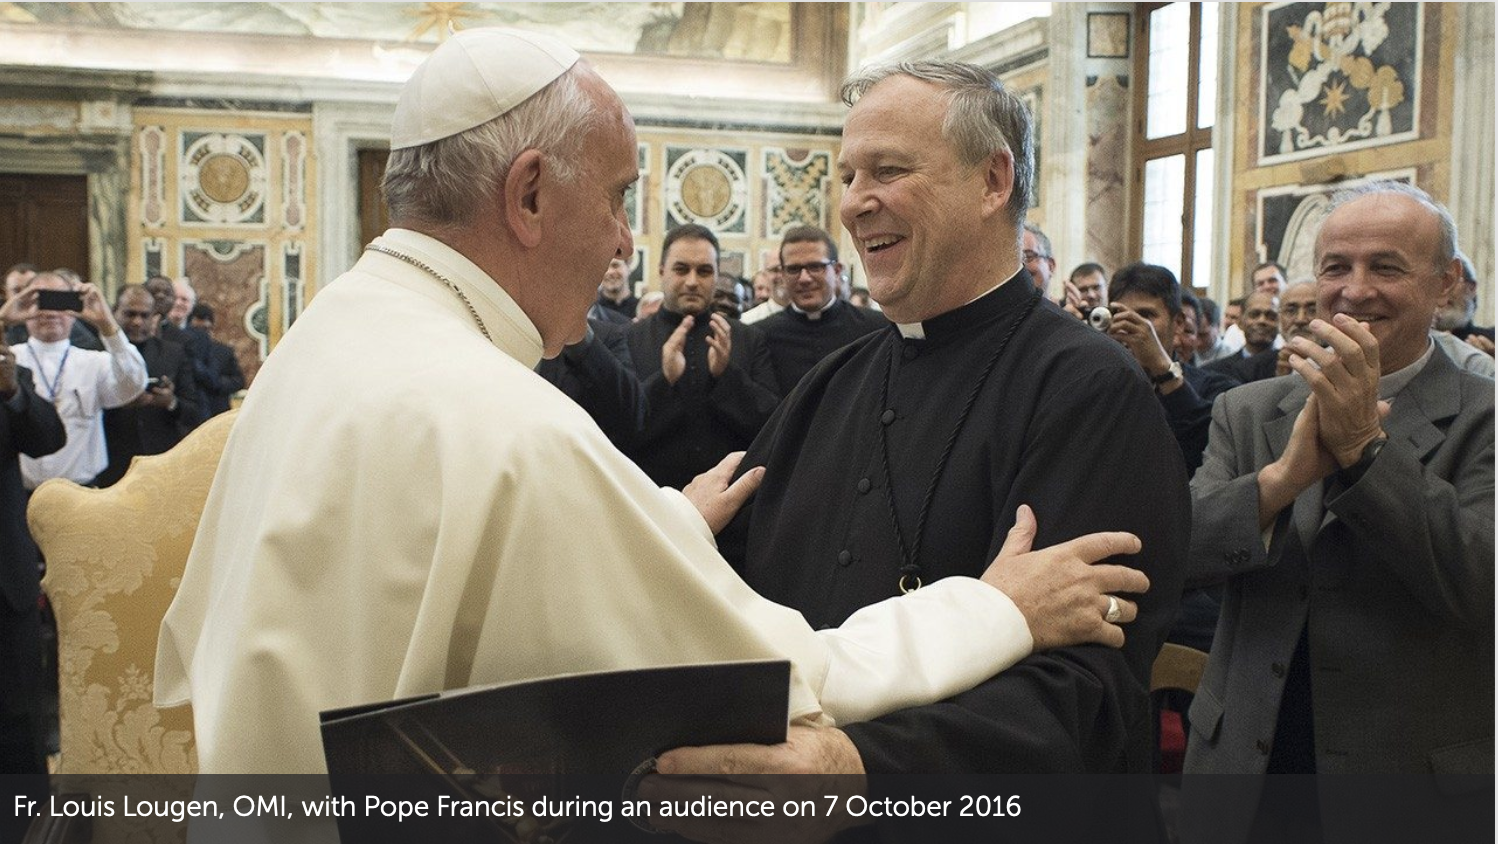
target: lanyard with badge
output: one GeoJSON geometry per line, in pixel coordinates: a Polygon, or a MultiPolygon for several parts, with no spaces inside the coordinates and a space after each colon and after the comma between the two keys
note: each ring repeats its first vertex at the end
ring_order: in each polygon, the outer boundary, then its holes
{"type": "Polygon", "coordinates": [[[62,377],[72,347],[70,343],[66,348],[52,378],[48,379],[41,363],[40,357],[36,352],[29,338],[27,344],[27,349],[36,365],[36,370],[48,394],[48,401],[57,406],[62,377]]]}

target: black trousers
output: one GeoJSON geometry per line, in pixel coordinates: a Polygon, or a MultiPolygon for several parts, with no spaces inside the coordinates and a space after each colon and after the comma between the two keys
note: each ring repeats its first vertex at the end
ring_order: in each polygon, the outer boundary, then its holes
{"type": "Polygon", "coordinates": [[[0,774],[46,774],[46,756],[43,744],[40,621],[39,610],[35,604],[19,612],[4,599],[0,599],[0,774]]]}

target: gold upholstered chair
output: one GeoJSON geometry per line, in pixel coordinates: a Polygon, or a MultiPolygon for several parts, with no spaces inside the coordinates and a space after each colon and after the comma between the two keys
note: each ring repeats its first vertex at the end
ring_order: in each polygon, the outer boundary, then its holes
{"type": "Polygon", "coordinates": [[[152,704],[154,664],[159,624],[177,590],[213,476],[237,410],[211,418],[167,453],[136,458],[122,480],[108,489],[88,489],[64,480],[47,481],[36,490],[28,509],[29,526],[48,564],[44,585],[53,605],[58,625],[61,751],[58,774],[194,773],[197,767],[190,706],[158,711],[152,704]]]}

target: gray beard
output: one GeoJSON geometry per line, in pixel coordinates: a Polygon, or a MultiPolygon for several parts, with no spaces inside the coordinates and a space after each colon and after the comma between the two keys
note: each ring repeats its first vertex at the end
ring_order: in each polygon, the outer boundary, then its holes
{"type": "Polygon", "coordinates": [[[1436,310],[1434,320],[1434,326],[1437,330],[1449,332],[1466,325],[1471,317],[1464,307],[1443,307],[1436,310]]]}

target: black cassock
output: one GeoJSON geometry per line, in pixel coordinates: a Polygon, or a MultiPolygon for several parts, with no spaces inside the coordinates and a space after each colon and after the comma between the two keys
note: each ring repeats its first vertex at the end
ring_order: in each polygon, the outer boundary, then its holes
{"type": "Polygon", "coordinates": [[[830,353],[855,340],[889,325],[889,321],[879,312],[858,307],[839,300],[814,319],[789,307],[755,324],[765,336],[777,381],[783,391],[788,392],[819,362],[830,353]]]}
{"type": "Polygon", "coordinates": [[[747,448],[778,404],[780,394],[764,339],[757,329],[730,318],[731,346],[729,362],[721,377],[711,376],[707,341],[711,321],[705,313],[697,316],[685,342],[686,370],[675,385],[668,383],[661,371],[661,348],[683,320],[683,316],[662,308],[649,318],[625,327],[624,331],[646,406],[643,427],[625,452],[656,484],[682,489],[697,475],[714,467],[728,453],[747,448]]]}
{"type": "MultiPolygon", "coordinates": [[[[1187,482],[1181,454],[1143,372],[1120,345],[1037,297],[1023,269],[991,294],[924,323],[925,340],[904,339],[893,325],[829,355],[784,401],[751,447],[741,468],[768,467],[761,490],[720,539],[720,546],[757,592],[801,611],[813,626],[837,625],[864,605],[898,594],[903,565],[900,532],[912,547],[919,531],[918,575],[926,584],[949,575],[979,575],[998,553],[1020,504],[1030,504],[1038,519],[1037,548],[1105,529],[1132,531],[1143,541],[1143,553],[1117,560],[1145,571],[1152,584],[1122,651],[1092,644],[1037,654],[977,688],[937,705],[900,711],[875,721],[844,726],[870,773],[1142,772],[1150,770],[1152,730],[1148,690],[1150,669],[1179,601],[1190,524],[1187,482]],[[947,440],[953,442],[921,532],[919,515],[947,440]],[[981,374],[1022,313],[1011,339],[980,387],[981,374]],[[964,405],[975,392],[972,409],[954,440],[951,435],[964,405]],[[891,519],[889,476],[901,531],[891,519]],[[888,436],[887,475],[880,434],[888,436]]],[[[917,645],[936,651],[947,643],[932,640],[917,645]]]]}

